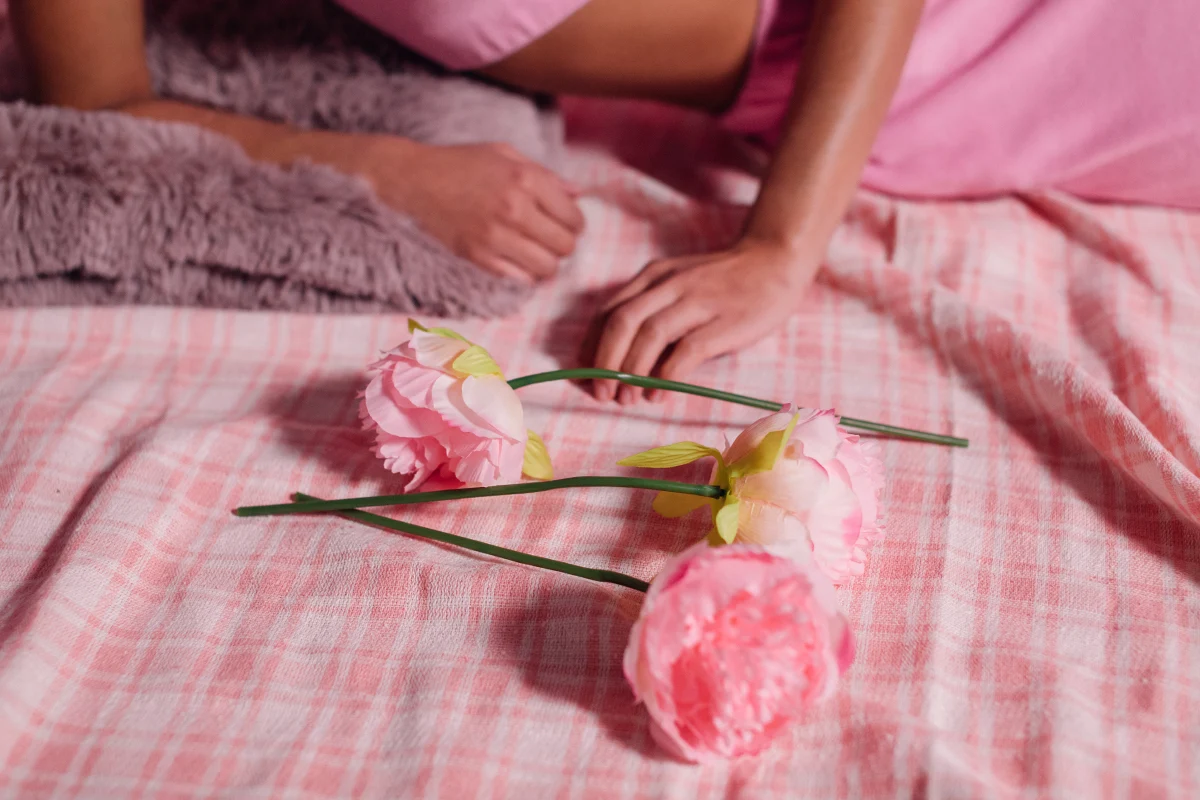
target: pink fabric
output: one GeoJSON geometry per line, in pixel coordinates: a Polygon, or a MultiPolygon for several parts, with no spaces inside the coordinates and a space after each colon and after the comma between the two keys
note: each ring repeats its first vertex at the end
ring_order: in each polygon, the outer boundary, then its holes
{"type": "MultiPolygon", "coordinates": [[[[1200,209],[1200,23],[1195,0],[1157,0],[1153,3],[1083,0],[1029,0],[983,3],[972,0],[929,0],[895,98],[862,178],[865,186],[893,194],[933,198],[995,195],[1015,190],[1051,187],[1089,198],[1200,209]]],[[[807,0],[762,0],[758,48],[742,95],[725,119],[731,129],[776,143],[800,60],[809,13],[807,0]]]]}
{"type": "MultiPolygon", "coordinates": [[[[889,535],[874,547],[868,571],[837,591],[860,648],[836,698],[758,760],[694,768],[663,759],[621,673],[621,657],[639,607],[636,593],[506,564],[331,518],[237,519],[234,505],[285,500],[294,489],[329,497],[397,489],[355,418],[364,365],[404,336],[404,318],[147,309],[0,311],[0,797],[142,797],[159,796],[740,798],[1069,797],[1191,798],[1200,794],[1200,251],[1200,216],[1171,211],[1091,206],[1051,193],[977,203],[910,203],[862,193],[832,245],[826,275],[784,330],[694,376],[707,384],[970,437],[970,450],[881,442],[889,535]]],[[[657,255],[716,246],[736,232],[755,184],[718,168],[693,176],[694,160],[726,145],[702,122],[632,106],[571,106],[568,175],[586,189],[587,230],[577,259],[522,317],[462,326],[514,376],[570,362],[605,292],[657,255]],[[649,164],[653,178],[621,163],[649,164]],[[712,201],[691,202],[675,186],[712,201]]],[[[481,500],[403,513],[405,519],[646,578],[708,528],[709,519],[661,520],[647,495],[586,489],[534,497],[481,500]]],[[[625,411],[592,403],[578,387],[552,384],[521,390],[528,426],[543,433],[561,475],[616,471],[615,460],[651,445],[683,440],[719,441],[760,414],[691,397],[625,411]]],[[[706,465],[678,474],[703,479],[706,465]]]]}
{"type": "MultiPolygon", "coordinates": [[[[928,0],[898,91],[863,175],[864,186],[893,194],[927,198],[984,196],[1038,188],[1056,188],[1086,198],[1200,209],[1200,20],[1193,0],[1156,0],[1152,4],[1087,0],[1025,0],[982,4],[973,0],[928,0]]],[[[457,0],[338,0],[342,5],[411,48],[454,70],[476,69],[506,57],[543,35],[585,4],[586,0],[457,0]]],[[[776,143],[796,74],[802,64],[811,0],[761,0],[756,42],[743,92],[724,118],[729,129],[776,143]]]]}
{"type": "Polygon", "coordinates": [[[586,4],[587,0],[404,0],[336,0],[339,4],[411,49],[453,70],[472,70],[500,61],[546,33],[586,4]]]}

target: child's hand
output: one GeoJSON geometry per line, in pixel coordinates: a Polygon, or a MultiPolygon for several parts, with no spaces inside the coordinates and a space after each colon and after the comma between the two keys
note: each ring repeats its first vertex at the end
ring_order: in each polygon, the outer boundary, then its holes
{"type": "MultiPolygon", "coordinates": [[[[818,267],[817,259],[807,259],[792,250],[773,244],[745,239],[731,249],[717,253],[653,261],[608,303],[595,361],[597,367],[645,375],[658,367],[656,375],[679,381],[704,360],[748,345],[778,326],[796,308],[818,267]]],[[[612,399],[617,388],[615,381],[597,381],[596,396],[602,400],[612,399]]],[[[622,403],[636,402],[643,390],[621,385],[619,398],[622,403]]]]}
{"type": "Polygon", "coordinates": [[[560,259],[572,253],[585,221],[567,184],[553,172],[523,156],[507,145],[427,146],[389,137],[373,138],[358,163],[358,171],[371,182],[382,201],[413,217],[429,232],[457,254],[490,271],[525,282],[549,278],[556,273],[560,259]]]}

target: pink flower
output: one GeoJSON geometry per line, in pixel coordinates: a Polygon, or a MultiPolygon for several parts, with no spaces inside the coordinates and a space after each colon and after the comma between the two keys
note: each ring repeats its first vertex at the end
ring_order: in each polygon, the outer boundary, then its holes
{"type": "Polygon", "coordinates": [[[722,502],[674,494],[662,494],[655,500],[655,508],[666,517],[680,516],[707,504],[712,506],[714,521],[713,543],[738,541],[760,545],[803,562],[812,558],[836,585],[863,573],[871,544],[883,535],[878,496],[883,486],[882,462],[875,456],[875,445],[841,429],[832,410],[795,410],[790,407],[760,419],[745,429],[723,453],[690,443],[659,448],[620,462],[632,466],[673,466],[687,461],[677,459],[652,463],[655,454],[691,447],[690,461],[708,455],[717,458],[711,481],[729,490],[722,502]]]}
{"type": "MultiPolygon", "coordinates": [[[[866,442],[842,429],[833,410],[803,410],[773,469],[731,479],[730,492],[741,500],[737,539],[803,557],[806,546],[817,564],[836,585],[864,572],[869,547],[884,534],[879,513],[879,496],[884,484],[882,462],[876,457],[874,442],[866,442]]],[[[771,431],[786,428],[794,414],[786,411],[761,419],[741,433],[725,453],[726,463],[735,464],[771,431]]]]}
{"type": "Polygon", "coordinates": [[[790,724],[836,691],[840,676],[853,661],[853,642],[848,625],[836,608],[834,590],[826,577],[810,563],[799,562],[747,544],[712,548],[701,542],[670,561],[652,583],[624,654],[624,672],[638,700],[644,703],[652,720],[652,733],[659,744],[683,760],[694,761],[750,755],[763,751],[790,724]]]}
{"type": "Polygon", "coordinates": [[[391,472],[410,476],[404,491],[413,491],[436,474],[446,486],[487,486],[518,481],[523,473],[538,479],[552,478],[549,460],[539,436],[525,429],[522,404],[487,351],[445,328],[426,329],[410,319],[410,339],[389,352],[369,368],[375,374],[363,394],[360,409],[365,429],[375,431],[377,453],[391,472]]]}

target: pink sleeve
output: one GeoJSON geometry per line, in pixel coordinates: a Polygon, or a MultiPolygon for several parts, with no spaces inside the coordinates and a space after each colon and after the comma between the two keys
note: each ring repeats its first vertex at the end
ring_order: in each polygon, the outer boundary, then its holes
{"type": "Polygon", "coordinates": [[[403,0],[336,0],[341,6],[409,48],[450,69],[460,71],[476,69],[502,60],[548,32],[584,5],[586,0],[403,0]]]}

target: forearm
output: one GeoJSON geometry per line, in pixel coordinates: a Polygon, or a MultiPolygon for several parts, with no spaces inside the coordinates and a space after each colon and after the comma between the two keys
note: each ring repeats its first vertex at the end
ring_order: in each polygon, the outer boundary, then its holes
{"type": "MultiPolygon", "coordinates": [[[[283,165],[302,159],[330,166],[349,174],[367,174],[373,137],[363,136],[354,144],[347,141],[347,135],[333,132],[305,130],[286,125],[181,102],[154,98],[146,98],[122,104],[115,109],[142,118],[191,124],[223,135],[237,142],[252,159],[283,165]]],[[[420,145],[410,140],[389,137],[388,146],[393,158],[397,148],[417,149],[420,145]]]]}
{"type": "MultiPolygon", "coordinates": [[[[344,134],[300,130],[284,125],[185,103],[155,98],[145,56],[142,0],[10,0],[13,25],[31,79],[35,99],[41,103],[85,110],[108,110],[128,113],[139,117],[197,125],[234,139],[253,159],[285,164],[302,157],[353,174],[365,174],[374,137],[360,137],[349,147],[344,134]]],[[[417,149],[415,143],[392,139],[387,144],[391,158],[402,157],[406,149],[417,149]]]]}
{"type": "Polygon", "coordinates": [[[816,4],[806,56],[798,77],[782,136],[746,228],[746,236],[798,251],[798,263],[815,272],[833,233],[843,217],[891,101],[922,11],[923,0],[898,0],[880,3],[875,0],[822,0],[816,4]]]}

